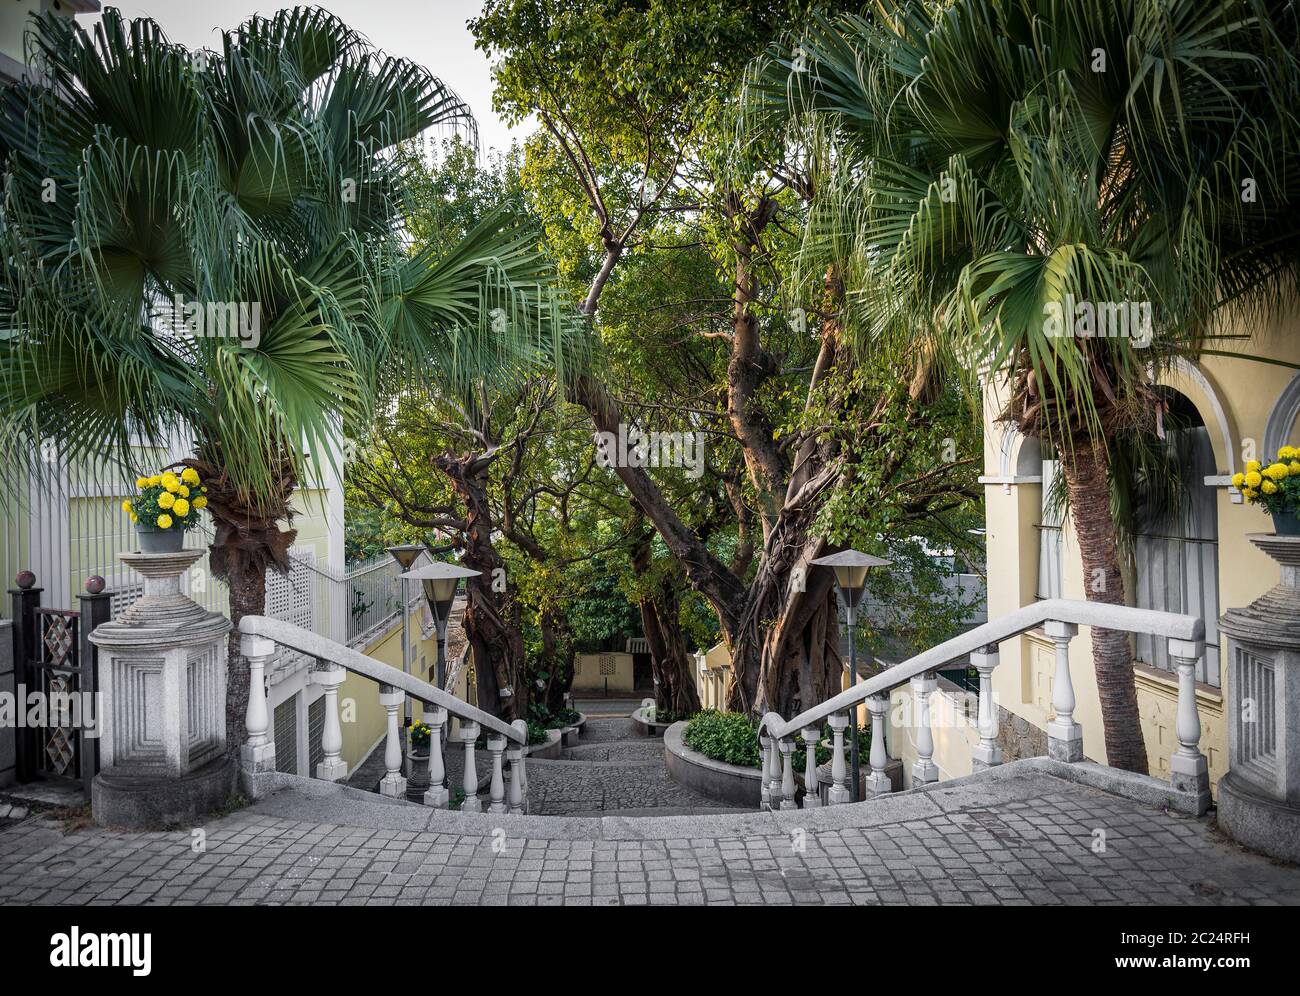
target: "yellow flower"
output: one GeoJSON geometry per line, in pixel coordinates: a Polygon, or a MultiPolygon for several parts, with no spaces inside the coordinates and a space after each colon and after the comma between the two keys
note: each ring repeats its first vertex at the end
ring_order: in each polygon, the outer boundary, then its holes
{"type": "Polygon", "coordinates": [[[1292,460],[1288,466],[1290,475],[1295,475],[1300,474],[1300,460],[1292,460]]]}
{"type": "Polygon", "coordinates": [[[137,488],[143,489],[149,485],[149,478],[141,476],[137,478],[136,484],[137,488]]]}
{"type": "Polygon", "coordinates": [[[206,507],[207,503],[207,498],[201,495],[193,500],[193,507],[197,509],[202,509],[206,507]]]}
{"type": "Polygon", "coordinates": [[[1256,460],[1247,461],[1246,468],[1246,472],[1249,473],[1253,471],[1257,472],[1261,470],[1262,466],[1260,462],[1256,460]]]}
{"type": "Polygon", "coordinates": [[[170,528],[173,523],[173,520],[171,516],[164,513],[159,515],[156,521],[159,528],[165,529],[170,528]]]}
{"type": "Polygon", "coordinates": [[[179,479],[173,475],[169,474],[163,476],[162,485],[167,491],[173,493],[177,492],[181,485],[179,479]]]}
{"type": "Polygon", "coordinates": [[[181,478],[185,483],[192,485],[197,485],[200,480],[198,473],[193,468],[187,467],[182,471],[181,478]]]}
{"type": "Polygon", "coordinates": [[[164,492],[158,496],[158,503],[161,508],[168,509],[172,508],[176,500],[175,496],[168,492],[164,492]]]}
{"type": "Polygon", "coordinates": [[[182,498],[188,498],[190,494],[190,488],[183,484],[178,488],[176,493],[182,498]]]}
{"type": "Polygon", "coordinates": [[[1232,476],[1232,483],[1234,487],[1241,489],[1245,481],[1245,475],[1239,472],[1232,476]]]}
{"type": "Polygon", "coordinates": [[[124,512],[130,513],[132,510],[132,504],[129,500],[125,500],[121,503],[121,507],[124,512]]]}
{"type": "Polygon", "coordinates": [[[1261,486],[1261,490],[1264,494],[1269,495],[1275,494],[1278,490],[1278,485],[1271,480],[1265,480],[1261,486]]]}
{"type": "Polygon", "coordinates": [[[1274,481],[1278,481],[1284,479],[1289,473],[1287,465],[1282,463],[1276,463],[1271,465],[1263,471],[1263,475],[1274,481]]]}
{"type": "Polygon", "coordinates": [[[149,486],[156,486],[162,483],[162,479],[161,475],[152,475],[148,480],[149,486]]]}
{"type": "Polygon", "coordinates": [[[1243,495],[1247,500],[1254,500],[1257,496],[1258,492],[1251,488],[1248,487],[1241,490],[1243,495]]]}
{"type": "Polygon", "coordinates": [[[1278,456],[1281,460],[1290,461],[1295,459],[1300,456],[1300,452],[1294,446],[1286,445],[1279,449],[1278,456]]]}
{"type": "Polygon", "coordinates": [[[130,512],[130,519],[132,523],[138,522],[138,515],[134,512],[130,512]]]}
{"type": "Polygon", "coordinates": [[[1255,489],[1259,487],[1263,479],[1262,475],[1255,469],[1248,472],[1245,476],[1245,482],[1249,489],[1255,489]]]}
{"type": "Polygon", "coordinates": [[[178,517],[182,517],[189,513],[190,506],[189,502],[183,498],[177,498],[174,503],[173,510],[178,517]]]}

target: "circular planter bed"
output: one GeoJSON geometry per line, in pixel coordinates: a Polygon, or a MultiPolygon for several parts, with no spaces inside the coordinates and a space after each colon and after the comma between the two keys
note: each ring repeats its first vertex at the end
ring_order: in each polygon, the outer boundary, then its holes
{"type": "Polygon", "coordinates": [[[688,722],[680,721],[670,725],[664,735],[664,757],[669,773],[676,782],[708,798],[744,807],[759,808],[761,796],[761,774],[758,768],[735,765],[709,758],[685,745],[682,737],[688,722]]]}
{"type": "Polygon", "coordinates": [[[547,730],[547,742],[524,747],[524,756],[540,760],[557,760],[561,758],[562,745],[562,729],[547,730]]]}
{"type": "Polygon", "coordinates": [[[634,710],[630,717],[637,732],[644,736],[651,737],[663,737],[665,733],[674,723],[670,722],[658,722],[648,717],[649,711],[653,709],[653,701],[647,699],[638,709],[634,710]]]}
{"type": "Polygon", "coordinates": [[[587,716],[579,712],[579,719],[574,723],[561,729],[563,745],[565,747],[573,747],[578,746],[582,730],[587,721],[587,716]]]}

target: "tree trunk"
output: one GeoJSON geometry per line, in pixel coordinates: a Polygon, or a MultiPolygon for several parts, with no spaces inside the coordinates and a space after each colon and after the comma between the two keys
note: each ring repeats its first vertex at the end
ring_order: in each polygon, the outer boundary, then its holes
{"type": "Polygon", "coordinates": [[[481,573],[467,582],[467,604],[463,623],[475,666],[479,707],[508,722],[527,716],[528,691],[524,677],[524,649],[520,626],[519,606],[492,540],[493,524],[487,493],[490,462],[474,455],[464,457],[445,454],[434,457],[434,466],[446,476],[465,508],[464,565],[481,573]]]}
{"type": "Polygon", "coordinates": [[[634,572],[647,586],[648,591],[637,600],[652,661],[652,670],[655,681],[655,697],[657,709],[680,715],[690,715],[700,710],[700,702],[693,678],[680,622],[680,604],[676,589],[677,575],[675,571],[657,578],[651,577],[652,532],[646,528],[634,545],[631,559],[634,572]]]}
{"type": "MultiPolygon", "coordinates": [[[[1104,443],[1080,438],[1061,452],[1061,465],[1066,481],[1070,508],[1081,553],[1087,600],[1116,605],[1125,605],[1125,593],[1111,508],[1107,456],[1104,443]]],[[[1092,630],[1093,658],[1103,723],[1107,763],[1114,767],[1146,774],[1148,765],[1137,705],[1132,650],[1128,633],[1096,628],[1092,630]]]]}
{"type": "Polygon", "coordinates": [[[574,641],[572,628],[564,614],[549,606],[542,611],[539,621],[542,646],[540,668],[548,675],[544,688],[538,691],[548,711],[553,714],[564,708],[566,696],[571,688],[573,677],[574,641]]]}
{"type": "Polygon", "coordinates": [[[241,638],[238,627],[240,620],[246,616],[264,615],[266,602],[266,569],[245,559],[227,575],[230,616],[233,627],[228,637],[226,714],[227,752],[236,758],[247,736],[245,721],[250,692],[248,663],[241,650],[241,638]]]}

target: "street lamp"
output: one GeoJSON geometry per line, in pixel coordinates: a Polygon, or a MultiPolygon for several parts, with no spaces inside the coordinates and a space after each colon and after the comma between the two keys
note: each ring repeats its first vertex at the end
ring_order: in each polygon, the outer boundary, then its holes
{"type": "MultiPolygon", "coordinates": [[[[409,605],[409,596],[405,582],[400,585],[402,628],[401,632],[402,666],[404,674],[410,674],[409,605]]],[[[409,571],[415,560],[425,551],[425,547],[419,544],[405,544],[387,548],[387,552],[393,557],[402,572],[409,571]]],[[[408,696],[404,705],[404,728],[411,725],[411,704],[408,696]]]]}
{"type": "Polygon", "coordinates": [[[422,584],[424,594],[434,619],[437,637],[436,687],[442,688],[445,681],[445,648],[447,627],[451,609],[461,580],[470,577],[479,576],[481,572],[445,562],[434,562],[401,575],[402,580],[419,580],[422,584]]]}
{"type": "MultiPolygon", "coordinates": [[[[870,568],[890,565],[892,561],[850,549],[810,561],[811,565],[829,567],[834,570],[837,586],[846,609],[846,620],[850,645],[850,686],[857,684],[855,625],[857,607],[864,592],[865,581],[870,568]]],[[[858,727],[856,709],[851,714],[850,730],[851,766],[851,801],[859,801],[860,789],[858,727]]]]}

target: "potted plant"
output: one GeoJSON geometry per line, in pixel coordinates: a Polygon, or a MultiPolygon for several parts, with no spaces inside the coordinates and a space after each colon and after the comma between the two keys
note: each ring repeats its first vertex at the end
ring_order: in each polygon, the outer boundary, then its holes
{"type": "Polygon", "coordinates": [[[179,475],[170,470],[136,480],[137,497],[123,501],[122,507],[135,525],[142,553],[175,553],[182,549],[185,532],[198,524],[200,511],[207,505],[206,492],[196,471],[187,467],[179,475]]]}
{"type": "Polygon", "coordinates": [[[432,728],[424,722],[416,722],[408,729],[408,760],[409,764],[408,785],[408,797],[421,796],[430,786],[430,778],[429,765],[432,728]]]}
{"type": "Polygon", "coordinates": [[[1287,444],[1278,450],[1276,461],[1266,467],[1257,461],[1249,461],[1244,472],[1233,475],[1233,483],[1249,503],[1261,506],[1272,515],[1276,535],[1300,535],[1300,449],[1287,444]]]}

